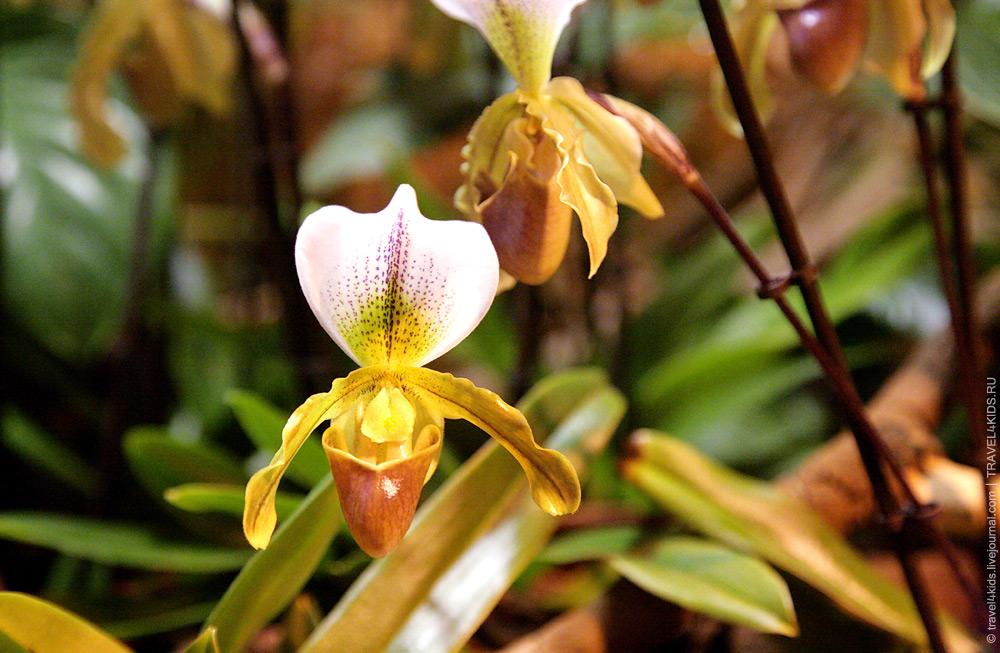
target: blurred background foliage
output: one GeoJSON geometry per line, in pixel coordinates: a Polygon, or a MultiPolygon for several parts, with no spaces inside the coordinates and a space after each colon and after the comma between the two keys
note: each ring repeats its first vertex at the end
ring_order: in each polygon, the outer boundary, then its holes
{"type": "MultiPolygon", "coordinates": [[[[319,444],[309,442],[290,470],[278,505],[288,533],[253,558],[239,528],[243,483],[271,456],[289,409],[354,366],[319,329],[298,292],[290,251],[298,218],[319,205],[338,202],[361,212],[382,209],[398,182],[414,184],[426,215],[451,220],[465,134],[482,107],[512,84],[478,35],[444,16],[426,0],[321,0],[245,3],[169,0],[4,0],[0,8],[0,189],[3,193],[0,354],[0,575],[2,586],[62,605],[139,650],[179,650],[206,624],[218,627],[220,650],[333,650],[322,643],[367,632],[371,650],[456,650],[496,650],[559,612],[604,600],[649,613],[649,595],[615,580],[621,575],[678,606],[765,632],[791,634],[803,625],[802,645],[770,639],[771,651],[863,640],[866,650],[892,650],[919,628],[893,610],[892,586],[861,596],[838,596],[837,583],[789,565],[767,524],[734,526],[738,536],[706,528],[648,488],[700,486],[657,467],[643,495],[618,472],[626,436],[639,426],[669,433],[717,462],[765,480],[794,469],[840,425],[821,374],[772,304],[758,299],[736,256],[669,174],[650,166],[647,176],[669,212],[655,223],[625,212],[604,267],[586,282],[586,251],[577,233],[560,273],[545,286],[507,291],[467,342],[435,364],[513,399],[543,378],[523,403],[537,432],[586,459],[585,509],[560,525],[523,504],[502,458],[472,426],[450,422],[440,467],[402,552],[372,566],[338,525],[336,501],[319,444]],[[466,620],[436,624],[419,610],[434,601],[458,601],[466,620]],[[372,604],[396,621],[371,623],[372,604]],[[580,364],[605,370],[556,374],[580,364]],[[678,534],[681,525],[710,539],[678,534]]],[[[834,99],[808,89],[782,59],[780,42],[768,63],[778,107],[769,127],[778,165],[811,250],[822,265],[822,288],[863,395],[871,396],[920,340],[947,328],[909,124],[883,82],[861,77],[834,99]]],[[[556,71],[643,105],[676,131],[708,181],[773,270],[785,269],[742,142],[729,136],[711,112],[707,84],[714,61],[694,2],[593,0],[579,8],[556,56],[556,71]]],[[[960,70],[967,99],[973,236],[980,271],[1000,265],[1000,195],[1000,3],[978,0],[959,4],[960,70]]],[[[953,458],[968,460],[961,411],[949,411],[942,434],[953,458]]],[[[718,642],[718,629],[682,629],[690,651],[718,642]]],[[[864,564],[830,544],[847,575],[864,564]]],[[[837,538],[796,522],[807,542],[837,538]]],[[[38,607],[19,598],[2,606],[38,607]]]]}

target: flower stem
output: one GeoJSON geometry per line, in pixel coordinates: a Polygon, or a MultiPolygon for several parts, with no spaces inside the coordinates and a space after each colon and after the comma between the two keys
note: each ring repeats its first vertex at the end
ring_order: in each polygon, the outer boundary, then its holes
{"type": "Polygon", "coordinates": [[[927,508],[917,501],[867,415],[852,378],[836,333],[820,293],[813,265],[805,248],[789,203],[777,174],[766,137],[752,101],[742,68],[737,56],[718,0],[698,0],[757,172],[759,184],[770,208],[781,241],[786,252],[817,338],[829,360],[829,367],[819,358],[840,402],[844,418],[852,430],[881,514],[892,531],[894,546],[906,574],[907,581],[933,651],[940,653],[946,649],[927,586],[915,564],[914,553],[915,538],[934,526],[927,508]],[[891,492],[883,463],[890,470],[903,493],[902,502],[891,492]]]}

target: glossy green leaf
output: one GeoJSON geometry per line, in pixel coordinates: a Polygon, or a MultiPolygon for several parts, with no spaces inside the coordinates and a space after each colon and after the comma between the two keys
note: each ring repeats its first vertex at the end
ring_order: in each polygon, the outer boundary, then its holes
{"type": "Polygon", "coordinates": [[[129,653],[130,649],[88,622],[56,605],[29,595],[12,592],[0,592],[0,631],[22,647],[34,653],[129,653]]]}
{"type": "Polygon", "coordinates": [[[160,571],[201,574],[226,572],[240,568],[250,557],[250,552],[246,550],[164,540],[149,530],[138,526],[42,513],[0,513],[0,538],[53,549],[67,555],[110,565],[160,571]]]}
{"type": "MultiPolygon", "coordinates": [[[[282,430],[292,411],[281,411],[265,400],[255,394],[241,390],[231,390],[226,394],[225,401],[233,410],[239,423],[258,449],[272,453],[280,448],[282,430]]],[[[287,477],[307,487],[312,487],[330,473],[329,463],[318,438],[310,438],[305,441],[286,472],[287,477]]]]}
{"type": "Polygon", "coordinates": [[[168,488],[191,482],[224,483],[240,486],[246,482],[247,476],[239,462],[224,451],[209,444],[196,442],[182,442],[170,436],[166,429],[155,427],[138,427],[127,433],[124,439],[123,447],[126,458],[134,474],[153,496],[160,497],[168,488]]]}
{"type": "Polygon", "coordinates": [[[5,412],[0,420],[0,436],[5,447],[45,473],[82,493],[86,496],[91,496],[96,488],[96,477],[90,465],[52,435],[44,431],[36,424],[19,412],[11,410],[5,412]]]}
{"type": "Polygon", "coordinates": [[[639,541],[642,531],[638,526],[611,526],[574,531],[553,540],[539,556],[537,560],[544,563],[558,565],[601,559],[617,554],[624,553],[639,541]]]}
{"type": "MultiPolygon", "coordinates": [[[[808,507],[770,485],[719,466],[678,440],[650,431],[641,431],[632,437],[638,456],[626,462],[623,475],[655,500],[664,510],[696,531],[757,555],[806,582],[825,594],[851,615],[918,645],[926,644],[926,636],[911,598],[905,591],[874,571],[850,546],[808,507]]],[[[944,619],[950,651],[978,651],[974,641],[952,622],[944,619]]]]}
{"type": "Polygon", "coordinates": [[[217,637],[217,629],[210,627],[204,630],[199,637],[186,648],[183,653],[220,653],[220,649],[217,637]]]}
{"type": "MultiPolygon", "coordinates": [[[[245,485],[234,485],[203,483],[187,483],[167,490],[164,494],[165,501],[178,508],[192,512],[220,512],[242,518],[245,494],[245,485]]],[[[276,497],[276,509],[279,520],[283,520],[292,514],[302,502],[303,496],[279,492],[276,497]]]]}
{"type": "MultiPolygon", "coordinates": [[[[6,40],[0,54],[0,107],[4,173],[0,177],[0,191],[3,195],[0,237],[4,242],[1,293],[6,315],[62,360],[89,361],[105,354],[122,322],[129,270],[129,257],[142,173],[147,164],[146,131],[137,114],[121,101],[120,85],[114,89],[110,107],[129,147],[122,164],[110,170],[99,169],[83,158],[78,148],[76,124],[69,111],[67,79],[76,56],[76,34],[64,27],[43,37],[6,40]]],[[[164,240],[169,204],[165,193],[157,191],[151,247],[155,253],[164,240]]],[[[161,166],[161,189],[166,190],[173,166],[161,166]]]]}
{"type": "Polygon", "coordinates": [[[236,578],[205,623],[205,627],[214,627],[218,630],[219,650],[223,653],[235,653],[243,650],[252,635],[283,610],[301,590],[319,565],[339,528],[342,517],[332,477],[328,475],[308,496],[288,519],[280,524],[267,547],[257,552],[236,578]]]}
{"type": "Polygon", "coordinates": [[[614,557],[609,561],[612,567],[635,584],[654,595],[688,609],[731,623],[766,632],[794,636],[798,631],[792,600],[786,583],[774,569],[759,559],[706,540],[687,536],[671,536],[662,539],[648,550],[614,557]]]}
{"type": "MultiPolygon", "coordinates": [[[[557,521],[537,508],[526,493],[526,483],[517,462],[495,442],[487,443],[470,459],[419,509],[410,531],[393,553],[369,566],[299,651],[311,653],[336,649],[359,653],[389,651],[454,651],[462,645],[528,563],[534,559],[554,532],[557,521]]],[[[566,454],[582,473],[589,459],[603,449],[624,412],[624,399],[593,369],[563,372],[540,383],[519,405],[532,427],[537,440],[566,454]]]]}

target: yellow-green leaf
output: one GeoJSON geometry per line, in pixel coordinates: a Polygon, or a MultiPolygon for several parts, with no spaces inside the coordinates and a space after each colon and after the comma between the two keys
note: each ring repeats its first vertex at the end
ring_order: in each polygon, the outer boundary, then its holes
{"type": "MultiPolygon", "coordinates": [[[[912,599],[907,592],[877,573],[836,533],[808,507],[765,482],[747,477],[717,465],[678,440],[650,431],[639,431],[632,439],[638,455],[625,463],[624,476],[648,494],[667,512],[693,529],[735,547],[758,555],[823,592],[849,614],[917,645],[926,645],[926,635],[912,599]]],[[[950,619],[943,619],[949,651],[978,651],[977,643],[950,619]]]]}
{"type": "Polygon", "coordinates": [[[56,605],[26,594],[11,592],[0,592],[0,631],[22,647],[34,653],[130,653],[130,649],[90,623],[56,605]]]}

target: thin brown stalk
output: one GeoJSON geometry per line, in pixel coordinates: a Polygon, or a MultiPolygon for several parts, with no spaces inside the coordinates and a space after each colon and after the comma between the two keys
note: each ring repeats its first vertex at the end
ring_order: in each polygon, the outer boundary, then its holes
{"type": "Polygon", "coordinates": [[[975,303],[975,263],[972,250],[967,195],[967,179],[965,150],[963,142],[963,117],[956,62],[956,50],[954,45],[942,69],[941,104],[944,116],[945,139],[944,164],[949,190],[952,230],[952,246],[957,274],[957,291],[963,335],[967,345],[967,357],[961,357],[960,373],[966,378],[964,383],[968,401],[969,420],[976,463],[980,466],[986,482],[986,413],[983,370],[980,362],[984,359],[975,303]]]}
{"type": "Polygon", "coordinates": [[[699,0],[710,36],[757,172],[759,184],[770,208],[781,241],[793,270],[817,338],[833,364],[827,375],[840,402],[843,416],[853,433],[882,516],[892,530],[895,549],[906,573],[907,582],[921,617],[932,650],[941,653],[947,650],[926,583],[916,566],[914,556],[914,538],[933,527],[929,512],[918,502],[867,415],[848,368],[837,336],[819,290],[813,265],[799,233],[796,221],[775,168],[767,139],[755,108],[720,5],[718,0],[699,0]],[[902,506],[890,489],[883,465],[887,466],[904,494],[902,506]]]}

